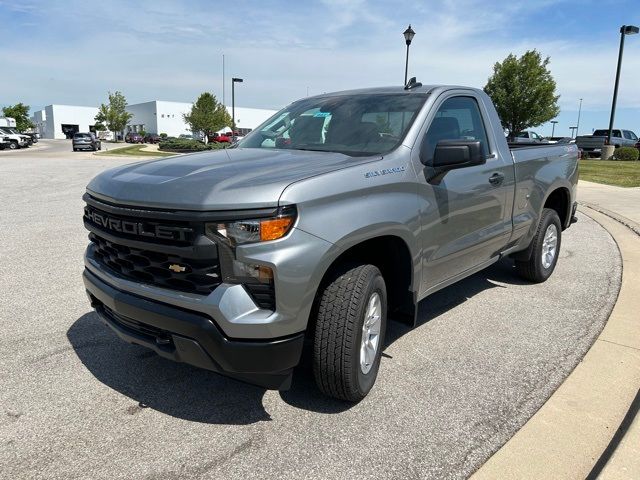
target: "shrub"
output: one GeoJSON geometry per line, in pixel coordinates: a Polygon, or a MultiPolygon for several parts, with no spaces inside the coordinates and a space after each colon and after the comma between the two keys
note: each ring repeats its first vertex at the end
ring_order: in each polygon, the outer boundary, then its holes
{"type": "Polygon", "coordinates": [[[165,133],[160,133],[159,136],[163,139],[165,139],[169,136],[165,133]]]}
{"type": "Polygon", "coordinates": [[[187,139],[162,139],[159,144],[159,150],[164,151],[177,152],[181,153],[198,152],[223,148],[227,145],[215,143],[211,143],[207,145],[197,140],[187,139]]]}
{"type": "Polygon", "coordinates": [[[625,161],[637,161],[640,155],[640,151],[634,147],[620,147],[615,150],[614,157],[616,160],[625,161]]]}

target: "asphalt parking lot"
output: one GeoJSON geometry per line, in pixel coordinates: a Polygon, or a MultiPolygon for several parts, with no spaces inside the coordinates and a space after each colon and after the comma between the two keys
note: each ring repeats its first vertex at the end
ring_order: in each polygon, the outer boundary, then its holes
{"type": "Polygon", "coordinates": [[[620,284],[621,264],[617,247],[607,232],[584,214],[565,234],[558,268],[550,280],[538,286],[521,282],[506,260],[421,302],[419,326],[412,330],[393,322],[378,381],[370,395],[356,406],[322,398],[303,368],[288,392],[265,391],[185,365],[171,363],[138,346],[124,344],[91,314],[81,281],[82,255],[87,239],[82,224],[82,194],[87,181],[100,170],[132,161],[67,151],[64,142],[41,142],[39,149],[0,154],[0,186],[3,193],[0,224],[0,317],[3,328],[0,338],[0,446],[0,478],[465,478],[476,469],[535,413],[584,355],[602,328],[615,301],[620,284]]]}

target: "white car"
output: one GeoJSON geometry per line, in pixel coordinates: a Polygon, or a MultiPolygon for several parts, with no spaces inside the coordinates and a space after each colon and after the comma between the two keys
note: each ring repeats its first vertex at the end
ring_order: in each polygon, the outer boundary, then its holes
{"type": "Polygon", "coordinates": [[[0,127],[0,135],[9,139],[9,149],[25,148],[31,145],[32,141],[30,136],[24,135],[19,133],[15,128],[11,127],[0,127]]]}

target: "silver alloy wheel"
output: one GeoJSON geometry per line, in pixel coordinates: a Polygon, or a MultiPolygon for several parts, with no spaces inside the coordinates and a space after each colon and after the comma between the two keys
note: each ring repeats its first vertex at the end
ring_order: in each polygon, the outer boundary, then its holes
{"type": "Polygon", "coordinates": [[[380,295],[375,291],[369,299],[365,313],[362,331],[360,354],[360,367],[363,374],[367,374],[371,369],[375,360],[379,344],[381,325],[382,305],[380,295]]]}
{"type": "Polygon", "coordinates": [[[557,228],[555,224],[550,224],[547,228],[544,236],[542,248],[542,265],[546,270],[552,265],[554,260],[557,253],[558,233],[557,228]]]}

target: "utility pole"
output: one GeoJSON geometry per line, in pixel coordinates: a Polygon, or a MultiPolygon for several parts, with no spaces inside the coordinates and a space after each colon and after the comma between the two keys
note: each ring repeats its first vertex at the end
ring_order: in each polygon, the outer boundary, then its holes
{"type": "Polygon", "coordinates": [[[576,127],[576,138],[579,134],[579,130],[581,113],[581,108],[583,100],[582,98],[578,99],[580,100],[578,116],[576,127]]]}
{"type": "Polygon", "coordinates": [[[222,94],[223,98],[222,100],[223,106],[226,106],[225,97],[225,56],[226,55],[222,54],[222,94]]]}

